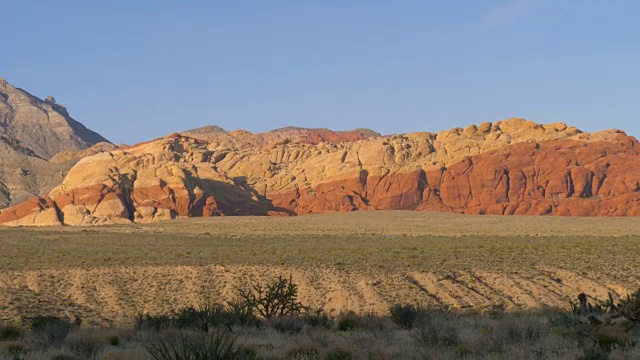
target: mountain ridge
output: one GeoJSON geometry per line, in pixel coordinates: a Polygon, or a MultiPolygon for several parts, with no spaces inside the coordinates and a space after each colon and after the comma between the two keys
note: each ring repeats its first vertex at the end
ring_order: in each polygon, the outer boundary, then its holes
{"type": "Polygon", "coordinates": [[[65,106],[57,103],[54,97],[50,96],[43,100],[20,88],[12,85],[5,79],[0,78],[0,117],[1,131],[5,136],[23,144],[39,156],[48,159],[63,150],[80,150],[85,149],[96,143],[109,141],[95,132],[90,130],[70,116],[65,106]]]}
{"type": "Polygon", "coordinates": [[[73,165],[73,159],[69,158],[62,162],[54,163],[48,161],[57,154],[66,151],[82,151],[101,141],[109,142],[98,134],[88,129],[70,116],[66,108],[50,96],[43,100],[20,88],[13,86],[5,78],[0,78],[0,208],[19,203],[31,197],[48,193],[53,187],[61,183],[66,173],[73,165]]]}
{"type": "Polygon", "coordinates": [[[515,118],[432,133],[422,132],[382,136],[338,142],[315,141],[304,136],[298,141],[276,137],[248,146],[243,139],[255,135],[242,132],[232,133],[213,128],[204,136],[189,131],[82,158],[69,172],[63,182],[46,196],[0,212],[0,223],[7,225],[87,225],[154,221],[193,216],[240,215],[296,215],[340,211],[387,209],[403,209],[481,214],[502,214],[608,216],[640,215],[640,182],[640,158],[638,141],[617,129],[587,134],[563,123],[539,124],[523,119],[515,118]]]}

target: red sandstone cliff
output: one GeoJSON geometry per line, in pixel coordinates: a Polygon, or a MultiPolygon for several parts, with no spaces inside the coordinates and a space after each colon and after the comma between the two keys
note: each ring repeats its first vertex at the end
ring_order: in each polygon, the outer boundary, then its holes
{"type": "Polygon", "coordinates": [[[252,146],[246,139],[256,135],[223,133],[214,137],[210,128],[206,136],[191,131],[191,137],[177,134],[128,148],[106,152],[84,158],[73,167],[64,181],[45,198],[35,199],[0,213],[0,223],[7,225],[48,225],[55,224],[84,225],[121,222],[146,222],[179,217],[253,214],[258,215],[291,215],[353,210],[402,209],[488,214],[506,214],[605,216],[640,215],[640,159],[638,141],[617,130],[586,134],[563,124],[542,125],[519,119],[434,133],[415,133],[382,137],[364,132],[355,137],[328,139],[334,132],[311,139],[303,133],[299,137],[282,139],[276,136],[252,146]]]}

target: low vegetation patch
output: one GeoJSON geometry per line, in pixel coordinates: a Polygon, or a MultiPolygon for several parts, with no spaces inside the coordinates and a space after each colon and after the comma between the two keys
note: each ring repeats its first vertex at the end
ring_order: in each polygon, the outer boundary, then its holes
{"type": "Polygon", "coordinates": [[[144,359],[167,360],[190,359],[346,359],[501,358],[533,359],[548,358],[597,359],[618,358],[640,358],[640,331],[638,313],[640,301],[640,290],[615,302],[612,297],[604,303],[590,303],[586,294],[581,294],[568,310],[550,309],[531,312],[509,312],[498,310],[487,312],[458,312],[403,303],[390,307],[388,315],[342,313],[332,318],[321,310],[312,312],[297,299],[297,286],[290,278],[280,277],[271,283],[240,292],[239,301],[221,304],[214,303],[181,309],[167,314],[138,316],[134,330],[83,328],[77,319],[73,322],[60,317],[46,316],[26,319],[21,326],[5,324],[0,326],[0,359],[46,358],[65,359],[144,359]]]}
{"type": "Polygon", "coordinates": [[[17,326],[9,324],[0,324],[0,341],[11,341],[19,339],[23,334],[23,330],[17,326]]]}
{"type": "Polygon", "coordinates": [[[46,348],[51,346],[58,347],[66,340],[68,335],[73,328],[73,324],[69,320],[54,316],[35,316],[37,317],[28,318],[24,320],[30,331],[29,334],[32,339],[32,343],[37,347],[46,348]]]}
{"type": "Polygon", "coordinates": [[[197,333],[187,332],[181,332],[177,334],[171,333],[162,334],[154,337],[144,343],[145,348],[153,359],[158,360],[231,360],[246,358],[247,352],[243,352],[241,347],[236,344],[237,338],[221,330],[210,333],[201,332],[197,333]]]}

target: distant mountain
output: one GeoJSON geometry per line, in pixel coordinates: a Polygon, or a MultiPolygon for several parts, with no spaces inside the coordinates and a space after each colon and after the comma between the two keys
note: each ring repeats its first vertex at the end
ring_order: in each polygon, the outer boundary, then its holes
{"type": "Polygon", "coordinates": [[[47,159],[62,151],[71,150],[83,150],[97,143],[109,141],[100,135],[88,129],[83,125],[72,118],[63,105],[57,104],[54,98],[49,96],[46,100],[42,100],[19,88],[14,87],[4,79],[0,78],[0,136],[16,144],[29,153],[47,159]]]}
{"type": "Polygon", "coordinates": [[[112,146],[106,139],[70,117],[65,107],[57,103],[53,97],[42,100],[21,89],[15,87],[0,77],[0,208],[21,202],[31,197],[44,194],[62,181],[68,170],[75,162],[73,156],[68,156],[62,161],[53,163],[48,160],[61,152],[73,152],[84,151],[95,144],[104,142],[104,146],[112,146]]]}

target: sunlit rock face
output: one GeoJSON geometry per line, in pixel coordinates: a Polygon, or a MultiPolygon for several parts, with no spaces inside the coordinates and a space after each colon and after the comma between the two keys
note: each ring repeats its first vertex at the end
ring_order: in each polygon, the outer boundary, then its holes
{"type": "Polygon", "coordinates": [[[459,212],[472,214],[614,216],[640,215],[640,161],[638,141],[618,130],[587,134],[561,123],[543,125],[520,119],[511,119],[433,133],[424,132],[385,136],[366,130],[350,132],[291,128],[278,130],[274,136],[270,133],[229,132],[213,127],[172,135],[126,148],[121,148],[85,157],[72,168],[62,183],[42,199],[35,199],[0,213],[0,222],[9,225],[27,225],[50,224],[85,225],[129,222],[147,222],[185,217],[244,215],[294,215],[361,210],[392,209],[459,212]]]}

